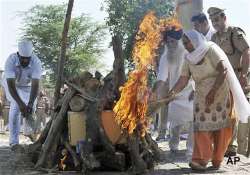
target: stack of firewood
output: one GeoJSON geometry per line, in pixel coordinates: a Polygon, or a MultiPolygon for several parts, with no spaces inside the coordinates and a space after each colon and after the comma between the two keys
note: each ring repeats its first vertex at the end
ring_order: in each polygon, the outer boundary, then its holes
{"type": "Polygon", "coordinates": [[[84,72],[79,75],[64,82],[68,87],[63,93],[55,108],[50,120],[41,134],[37,141],[29,146],[29,151],[33,158],[36,168],[53,168],[60,162],[59,167],[64,170],[67,165],[64,160],[68,157],[71,157],[74,170],[90,171],[97,168],[108,168],[122,171],[130,169],[132,174],[144,173],[148,169],[153,168],[154,162],[160,159],[160,150],[149,134],[142,138],[136,131],[133,135],[127,135],[125,130],[123,134],[127,141],[122,144],[114,145],[107,136],[103,127],[101,116],[102,111],[107,109],[112,110],[114,103],[119,97],[115,92],[113,78],[113,72],[112,72],[102,79],[101,75],[97,72],[94,77],[90,72],[84,72]],[[76,152],[76,148],[70,145],[67,136],[67,111],[83,111],[86,115],[86,141],[81,146],[78,155],[76,152]],[[59,159],[58,152],[62,152],[63,158],[59,159]]]}

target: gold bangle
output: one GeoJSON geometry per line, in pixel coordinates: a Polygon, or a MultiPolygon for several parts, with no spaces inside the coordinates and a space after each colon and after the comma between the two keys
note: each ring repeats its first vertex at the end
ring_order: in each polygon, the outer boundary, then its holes
{"type": "Polygon", "coordinates": [[[177,93],[173,90],[170,90],[169,95],[171,96],[173,96],[177,93]]]}

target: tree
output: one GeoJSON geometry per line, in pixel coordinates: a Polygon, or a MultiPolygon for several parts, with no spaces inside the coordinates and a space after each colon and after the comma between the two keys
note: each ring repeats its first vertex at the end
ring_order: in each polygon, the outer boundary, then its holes
{"type": "MultiPolygon", "coordinates": [[[[50,6],[37,5],[32,8],[24,13],[24,25],[23,29],[24,37],[28,38],[32,40],[34,45],[34,50],[35,52],[41,60],[45,69],[47,70],[53,81],[55,78],[55,74],[57,71],[57,61],[60,54],[61,39],[62,35],[64,21],[66,10],[66,5],[48,5],[50,6]]],[[[82,14],[81,16],[72,18],[69,30],[68,36],[68,40],[67,51],[65,59],[65,66],[64,73],[65,77],[77,75],[80,71],[84,70],[88,71],[95,68],[99,68],[102,66],[99,60],[104,51],[103,42],[105,39],[106,33],[106,29],[105,25],[94,22],[91,18],[86,15],[82,14]]]]}
{"type": "Polygon", "coordinates": [[[157,15],[157,16],[161,17],[165,16],[166,17],[173,13],[174,7],[174,0],[119,0],[121,1],[113,0],[105,0],[105,9],[109,15],[106,21],[113,36],[120,35],[122,39],[122,44],[124,55],[124,59],[129,60],[132,56],[132,49],[133,45],[134,37],[137,31],[137,28],[140,22],[140,21],[147,12],[153,10],[157,15]]]}
{"type": "MultiPolygon", "coordinates": [[[[125,67],[130,69],[133,68],[132,59],[132,52],[134,40],[135,34],[136,36],[138,26],[144,15],[149,11],[153,11],[160,17],[166,17],[170,16],[173,12],[174,8],[174,0],[119,0],[121,1],[113,0],[105,0],[105,5],[102,7],[108,12],[108,17],[106,18],[106,22],[109,27],[112,37],[112,44],[115,58],[113,67],[114,69],[114,81],[116,85],[113,90],[117,93],[120,86],[124,83],[125,79],[120,77],[125,77],[124,69],[125,67]]],[[[152,76],[155,74],[150,74],[150,81],[152,85],[152,76]]]]}

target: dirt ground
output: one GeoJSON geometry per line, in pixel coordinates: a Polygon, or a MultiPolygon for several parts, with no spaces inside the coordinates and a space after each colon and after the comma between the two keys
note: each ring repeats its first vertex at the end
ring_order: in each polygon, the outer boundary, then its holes
{"type": "MultiPolygon", "coordinates": [[[[239,155],[240,161],[234,163],[234,157],[232,157],[232,161],[227,164],[228,158],[224,159],[222,166],[219,170],[209,170],[205,172],[195,172],[190,169],[187,161],[185,157],[185,139],[180,144],[180,151],[174,154],[170,153],[168,146],[168,141],[159,142],[159,146],[164,150],[164,156],[163,154],[164,159],[157,165],[156,165],[155,169],[149,172],[145,173],[145,175],[169,175],[198,174],[207,174],[238,175],[236,174],[243,175],[250,175],[250,159],[239,155]]],[[[25,155],[21,153],[17,154],[11,151],[8,144],[8,133],[0,134],[0,175],[43,175],[47,174],[48,175],[57,175],[55,174],[64,175],[79,175],[82,173],[70,172],[54,172],[38,171],[33,169],[34,164],[31,162],[30,158],[25,155]]],[[[129,173],[123,172],[92,172],[88,175],[129,175],[129,173]]],[[[28,139],[21,135],[20,138],[20,144],[28,144],[32,143],[28,139]]]]}

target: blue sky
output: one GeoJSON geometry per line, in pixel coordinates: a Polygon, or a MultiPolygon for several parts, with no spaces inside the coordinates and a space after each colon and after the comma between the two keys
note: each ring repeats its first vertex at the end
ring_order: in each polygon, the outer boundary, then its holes
{"type": "MultiPolygon", "coordinates": [[[[64,2],[69,2],[66,0],[0,0],[0,69],[3,69],[4,63],[9,54],[17,51],[17,42],[21,34],[19,29],[22,25],[22,20],[17,14],[21,11],[25,11],[37,4],[60,4],[64,2]]],[[[203,0],[204,10],[205,11],[212,6],[220,7],[226,9],[226,13],[229,24],[241,27],[247,34],[250,38],[250,24],[249,20],[250,16],[250,0],[203,0]]],[[[88,14],[96,20],[100,22],[104,22],[104,18],[108,15],[106,13],[100,10],[103,0],[75,0],[73,11],[73,15],[78,15],[84,13],[88,14]]],[[[112,69],[113,57],[112,49],[108,48],[106,52],[103,57],[103,61],[107,65],[107,69],[112,69]]],[[[106,44],[107,48],[110,41],[110,37],[109,37],[106,44]]]]}

